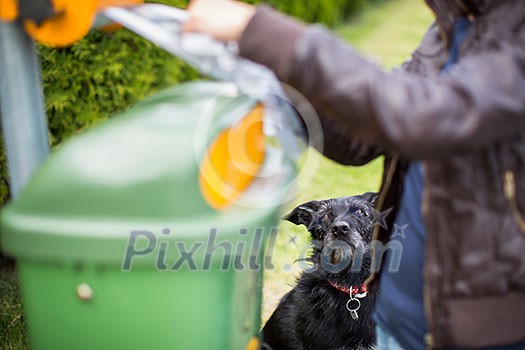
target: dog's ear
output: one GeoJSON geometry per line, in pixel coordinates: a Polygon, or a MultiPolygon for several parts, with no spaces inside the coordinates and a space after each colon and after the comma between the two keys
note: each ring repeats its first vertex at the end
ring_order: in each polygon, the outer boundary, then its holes
{"type": "Polygon", "coordinates": [[[376,192],[367,192],[363,194],[362,195],[362,199],[367,201],[373,205],[375,207],[377,203],[379,196],[380,195],[376,192]]]}
{"type": "Polygon", "coordinates": [[[283,219],[293,223],[297,225],[303,225],[307,227],[309,226],[313,219],[315,214],[319,209],[321,205],[321,201],[312,201],[301,204],[294,209],[288,214],[283,217],[283,219]]]}

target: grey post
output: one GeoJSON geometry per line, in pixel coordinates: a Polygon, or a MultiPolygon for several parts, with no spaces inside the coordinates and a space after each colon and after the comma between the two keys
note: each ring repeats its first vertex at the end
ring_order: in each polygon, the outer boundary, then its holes
{"type": "Polygon", "coordinates": [[[0,113],[10,179],[10,185],[11,195],[16,198],[40,164],[49,154],[48,132],[45,111],[39,64],[36,52],[36,46],[32,39],[27,36],[19,22],[0,22],[0,113]]]}

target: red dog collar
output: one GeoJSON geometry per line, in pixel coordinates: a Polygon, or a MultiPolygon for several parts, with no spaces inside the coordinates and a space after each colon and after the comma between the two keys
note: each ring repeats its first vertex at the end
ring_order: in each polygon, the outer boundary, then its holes
{"type": "Polygon", "coordinates": [[[367,286],[366,284],[362,284],[358,286],[355,286],[347,287],[339,285],[334,282],[330,280],[328,280],[331,286],[340,291],[352,297],[362,298],[366,297],[368,290],[367,291],[367,286]]]}

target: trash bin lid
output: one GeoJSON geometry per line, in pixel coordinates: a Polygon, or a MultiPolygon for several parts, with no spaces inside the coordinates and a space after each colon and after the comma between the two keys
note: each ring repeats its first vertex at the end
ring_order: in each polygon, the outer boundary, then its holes
{"type": "Polygon", "coordinates": [[[203,199],[198,184],[198,162],[204,150],[197,144],[194,137],[203,114],[219,116],[217,120],[224,123],[240,117],[256,105],[257,101],[247,96],[238,96],[229,84],[213,82],[183,84],[160,93],[138,104],[124,113],[76,137],[58,148],[40,168],[17,200],[7,206],[2,212],[2,248],[15,256],[24,255],[34,257],[79,257],[107,259],[121,258],[125,243],[132,230],[145,230],[161,235],[163,229],[170,228],[180,238],[191,240],[208,233],[214,227],[232,231],[277,217],[276,207],[252,209],[234,206],[220,213],[211,208],[203,199]]]}

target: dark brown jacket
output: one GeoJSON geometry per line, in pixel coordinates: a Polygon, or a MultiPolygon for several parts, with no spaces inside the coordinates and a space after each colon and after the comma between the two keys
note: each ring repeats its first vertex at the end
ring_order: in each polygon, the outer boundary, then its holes
{"type": "MultiPolygon", "coordinates": [[[[521,0],[427,0],[437,18],[410,60],[399,70],[387,73],[319,26],[305,27],[266,8],[260,8],[248,25],[240,41],[240,55],[271,67],[281,80],[299,90],[312,104],[320,116],[324,135],[323,154],[339,162],[351,165],[364,164],[380,154],[385,154],[385,168],[378,210],[394,208],[387,221],[392,224],[400,197],[407,162],[414,159],[424,160],[425,182],[422,211],[428,233],[424,268],[425,306],[430,331],[425,340],[430,347],[439,348],[452,346],[479,347],[525,341],[525,1],[521,0]],[[463,13],[477,16],[461,48],[458,64],[444,75],[438,75],[447,58],[452,18],[463,13]]],[[[387,244],[390,232],[378,227],[375,238],[387,244]]]]}

